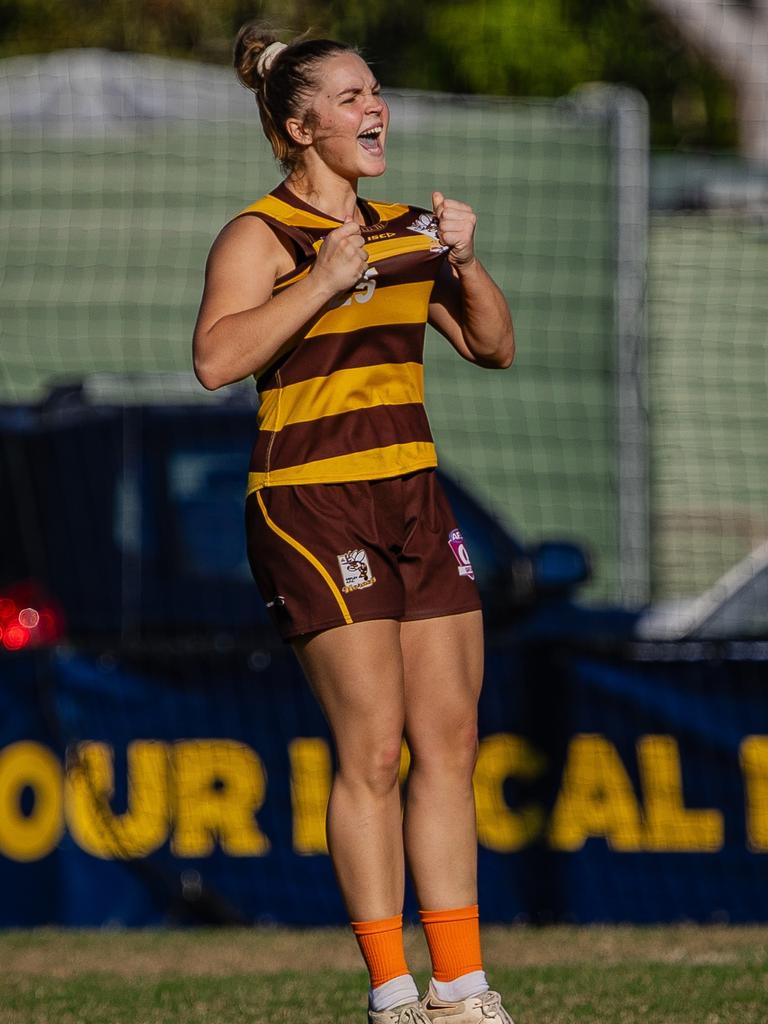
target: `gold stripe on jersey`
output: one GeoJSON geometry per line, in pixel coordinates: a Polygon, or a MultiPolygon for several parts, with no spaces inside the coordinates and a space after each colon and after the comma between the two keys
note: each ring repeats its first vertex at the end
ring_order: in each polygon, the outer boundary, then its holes
{"type": "Polygon", "coordinates": [[[409,211],[410,207],[406,205],[393,203],[380,203],[366,200],[367,205],[375,211],[379,217],[381,222],[386,222],[397,218],[405,214],[409,211]]]}
{"type": "MultiPolygon", "coordinates": [[[[270,194],[244,208],[235,216],[240,216],[247,213],[261,212],[283,223],[294,226],[319,228],[340,227],[340,221],[291,205],[270,194]]],[[[394,204],[378,203],[366,200],[367,205],[374,209],[382,224],[408,213],[409,207],[402,204],[394,204]]]]}
{"type": "Polygon", "coordinates": [[[426,251],[430,252],[441,247],[441,243],[431,237],[416,232],[412,237],[402,237],[366,244],[365,248],[370,262],[375,262],[411,252],[426,251]]]}
{"type": "MultiPolygon", "coordinates": [[[[415,235],[411,238],[397,238],[380,242],[367,243],[364,247],[370,263],[375,263],[379,261],[411,252],[430,251],[440,244],[430,237],[422,235],[415,235]]],[[[313,264],[309,264],[291,274],[284,279],[278,279],[273,288],[273,294],[297,282],[310,273],[313,264]]],[[[314,242],[313,246],[317,252],[322,245],[323,239],[314,242]]]]}
{"type": "Polygon", "coordinates": [[[273,470],[269,472],[249,472],[247,495],[268,486],[309,484],[376,479],[398,476],[421,469],[434,467],[437,463],[434,444],[430,442],[416,441],[376,448],[273,470]]]}
{"type": "Polygon", "coordinates": [[[333,229],[340,226],[340,222],[293,206],[272,195],[268,195],[241,210],[237,216],[249,213],[262,213],[284,224],[296,227],[322,229],[333,229]]]}
{"type": "Polygon", "coordinates": [[[297,383],[264,391],[258,415],[260,430],[279,431],[284,427],[292,424],[317,420],[325,417],[378,406],[423,403],[423,366],[420,362],[392,364],[385,363],[338,370],[325,376],[314,377],[297,383]]]}
{"type": "Polygon", "coordinates": [[[376,288],[369,299],[361,302],[358,293],[353,293],[345,304],[330,310],[322,316],[304,337],[310,338],[332,333],[343,333],[376,326],[388,326],[410,323],[423,323],[427,321],[430,297],[434,281],[430,279],[426,281],[376,288]]]}
{"type": "Polygon", "coordinates": [[[307,548],[281,528],[270,518],[260,494],[257,494],[257,501],[267,526],[278,536],[303,556],[319,573],[331,591],[347,624],[351,624],[353,620],[348,607],[338,587],[328,572],[319,560],[307,548]]]}
{"type": "MultiPolygon", "coordinates": [[[[430,236],[415,232],[413,236],[399,237],[378,242],[371,242],[364,245],[366,253],[370,262],[374,262],[410,252],[431,251],[441,244],[430,236]]],[[[313,247],[318,253],[325,239],[319,239],[313,243],[313,247]]]]}

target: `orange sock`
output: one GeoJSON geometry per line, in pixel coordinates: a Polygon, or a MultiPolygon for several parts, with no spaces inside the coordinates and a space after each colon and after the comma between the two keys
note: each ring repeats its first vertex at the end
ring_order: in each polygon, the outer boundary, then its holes
{"type": "Polygon", "coordinates": [[[437,981],[448,982],[471,972],[483,970],[479,929],[479,909],[477,904],[466,908],[433,911],[421,910],[420,915],[433,965],[433,976],[437,981]]]}
{"type": "Polygon", "coordinates": [[[374,921],[350,922],[369,972],[371,988],[375,988],[397,977],[410,974],[405,958],[403,943],[402,913],[393,917],[374,921]]]}

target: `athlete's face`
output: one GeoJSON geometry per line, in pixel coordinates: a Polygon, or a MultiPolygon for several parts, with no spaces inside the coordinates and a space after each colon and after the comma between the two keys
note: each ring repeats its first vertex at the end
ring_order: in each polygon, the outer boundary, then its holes
{"type": "Polygon", "coordinates": [[[378,176],[384,172],[386,163],[384,151],[389,118],[388,108],[380,94],[380,86],[370,69],[360,57],[352,53],[343,53],[328,58],[322,65],[319,88],[312,100],[312,146],[325,164],[344,177],[378,176]]]}

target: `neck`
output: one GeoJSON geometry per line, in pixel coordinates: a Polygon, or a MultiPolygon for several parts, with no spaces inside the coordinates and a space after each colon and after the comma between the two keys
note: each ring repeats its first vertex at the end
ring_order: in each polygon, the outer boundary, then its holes
{"type": "Polygon", "coordinates": [[[284,183],[288,189],[305,202],[333,218],[342,221],[350,217],[356,220],[362,220],[357,205],[357,180],[351,181],[335,174],[326,167],[314,172],[309,168],[304,168],[297,172],[291,172],[286,178],[284,183]]]}

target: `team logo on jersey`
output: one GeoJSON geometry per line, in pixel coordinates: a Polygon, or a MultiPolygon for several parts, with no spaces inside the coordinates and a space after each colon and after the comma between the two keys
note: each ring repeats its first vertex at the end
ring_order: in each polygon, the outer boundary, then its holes
{"type": "Polygon", "coordinates": [[[439,239],[437,217],[422,212],[414,223],[408,226],[407,230],[425,235],[433,239],[437,244],[432,251],[441,252],[447,250],[448,246],[444,246],[439,239]]]}
{"type": "Polygon", "coordinates": [[[354,590],[367,588],[375,583],[376,579],[372,574],[366,551],[362,549],[352,549],[337,556],[343,583],[342,591],[346,593],[354,590]]]}
{"type": "Polygon", "coordinates": [[[454,529],[449,534],[448,541],[458,564],[458,571],[460,576],[467,576],[470,580],[475,580],[475,575],[463,537],[459,529],[454,529]]]}

